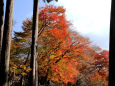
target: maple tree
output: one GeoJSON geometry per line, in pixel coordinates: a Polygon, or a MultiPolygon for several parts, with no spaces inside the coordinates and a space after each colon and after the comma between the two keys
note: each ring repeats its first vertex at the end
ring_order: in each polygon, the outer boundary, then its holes
{"type": "MultiPolygon", "coordinates": [[[[38,10],[40,10],[39,15],[39,24],[38,41],[37,45],[38,49],[37,48],[38,58],[38,70],[39,76],[38,74],[39,79],[39,83],[43,85],[49,84],[49,81],[55,83],[56,86],[56,83],[61,84],[62,86],[71,84],[79,86],[88,85],[93,85],[97,83],[99,84],[96,86],[98,86],[103,83],[107,86],[108,72],[108,59],[109,61],[108,55],[108,51],[98,52],[99,47],[91,46],[90,41],[88,38],[82,36],[77,32],[71,30],[70,27],[72,25],[68,20],[67,22],[65,14],[65,10],[62,6],[57,7],[52,5],[47,5],[44,7],[42,7],[38,10]],[[98,80],[99,81],[95,82],[97,78],[98,80]],[[99,67],[101,64],[101,68],[99,67]],[[96,76],[95,78],[93,77],[96,76]]],[[[30,70],[31,70],[29,66],[30,66],[29,61],[30,63],[30,50],[31,44],[32,24],[32,20],[30,19],[26,19],[23,23],[22,30],[23,28],[23,32],[15,32],[15,36],[12,41],[13,45],[10,47],[12,47],[11,52],[10,73],[11,75],[9,76],[13,77],[13,75],[17,76],[21,81],[22,77],[26,77],[22,79],[24,79],[28,80],[28,74],[30,70]]]]}
{"type": "MultiPolygon", "coordinates": [[[[30,47],[30,45],[28,45],[29,38],[31,42],[30,36],[31,38],[30,32],[31,34],[31,29],[30,31],[32,23],[31,21],[27,19],[23,24],[24,25],[23,28],[24,32],[15,32],[15,36],[14,39],[17,43],[16,42],[17,46],[16,44],[17,49],[16,48],[17,51],[15,52],[17,52],[19,53],[16,53],[21,55],[15,55],[18,56],[22,55],[23,58],[23,54],[26,54],[28,52],[26,50],[27,50],[27,46],[30,47]],[[26,46],[26,49],[25,49],[24,50],[24,46],[26,46]],[[22,52],[19,52],[18,51],[18,50],[20,51],[22,52]],[[22,50],[19,49],[21,49],[22,47],[22,50]],[[25,51],[26,53],[24,53],[25,51]]],[[[69,35],[68,34],[68,30],[67,32],[65,28],[65,30],[63,30],[64,25],[63,28],[61,25],[60,25],[62,28],[62,30],[60,30],[62,33],[60,35],[67,34],[64,36],[69,35]],[[64,32],[66,31],[67,33],[65,33],[64,32]]],[[[44,29],[50,32],[52,36],[53,34],[53,30],[55,30],[57,29],[50,29],[52,30],[48,29],[44,29]]],[[[64,12],[64,8],[63,10],[61,6],[60,9],[62,9],[62,11],[59,11],[63,13],[64,12]]],[[[65,18],[62,14],[62,16],[59,15],[60,18],[65,18]]],[[[56,10],[54,10],[54,12],[60,10],[58,9],[56,10]]],[[[62,37],[63,38],[59,41],[61,42],[61,41],[64,37],[63,35],[62,37]]],[[[59,51],[59,49],[57,53],[61,52],[59,51]]],[[[44,33],[42,36],[44,35],[45,36],[44,34],[46,33],[44,33]]],[[[49,11],[51,9],[50,7],[49,11]]],[[[64,45],[63,43],[62,47],[64,45]]],[[[42,38],[44,37],[39,37],[42,38]]],[[[68,38],[67,36],[66,39],[68,38]]],[[[44,16],[43,14],[42,16],[44,16]]],[[[53,6],[52,7],[53,9],[53,6]]],[[[57,30],[58,31],[58,28],[57,30]]],[[[43,66],[42,67],[43,69],[43,66]]]]}
{"type": "Polygon", "coordinates": [[[38,59],[39,67],[38,65],[40,75],[44,78],[50,80],[54,82],[65,83],[67,84],[69,82],[74,82],[76,78],[77,71],[75,67],[71,64],[72,62],[72,60],[70,61],[71,63],[69,65],[68,62],[68,58],[64,57],[67,52],[69,48],[72,44],[71,38],[69,37],[69,33],[68,28],[70,24],[65,18],[65,10],[61,7],[56,7],[58,8],[51,6],[46,6],[45,9],[41,8],[43,9],[40,14],[41,15],[43,15],[39,18],[43,20],[47,22],[45,23],[49,25],[48,26],[46,30],[45,28],[43,35],[42,33],[41,36],[38,41],[39,41],[40,44],[42,44],[42,46],[40,46],[42,50],[39,50],[39,55],[38,59]],[[68,74],[71,74],[67,76],[64,76],[68,74]],[[67,71],[71,69],[72,71],[67,71]],[[71,79],[70,77],[71,75],[71,79]],[[50,21],[47,21],[48,20],[50,21]],[[55,78],[56,77],[58,78],[55,78]]]}

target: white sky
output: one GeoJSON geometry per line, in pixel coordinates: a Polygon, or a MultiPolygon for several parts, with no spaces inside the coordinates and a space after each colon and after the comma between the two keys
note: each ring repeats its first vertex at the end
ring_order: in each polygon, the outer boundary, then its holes
{"type": "Polygon", "coordinates": [[[66,7],[66,13],[67,19],[71,21],[74,27],[74,31],[75,30],[79,32],[83,35],[89,37],[92,42],[97,45],[103,49],[105,49],[109,50],[109,34],[110,18],[111,2],[111,0],[58,0],[58,3],[53,2],[51,3],[55,3],[55,4],[63,6],[65,9],[66,7]]]}

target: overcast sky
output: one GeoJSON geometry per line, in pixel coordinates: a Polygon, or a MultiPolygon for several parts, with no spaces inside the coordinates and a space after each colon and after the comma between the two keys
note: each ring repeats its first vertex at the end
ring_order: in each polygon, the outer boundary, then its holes
{"type": "MultiPolygon", "coordinates": [[[[92,42],[97,45],[103,49],[105,49],[109,50],[109,32],[110,20],[110,16],[111,0],[58,0],[58,2],[57,3],[53,2],[50,4],[54,4],[62,6],[66,9],[66,13],[67,19],[71,21],[73,25],[73,29],[76,31],[80,32],[83,35],[89,37],[92,42]]],[[[15,0],[14,5],[14,21],[16,21],[16,23],[14,27],[13,26],[13,31],[21,31],[22,22],[27,18],[31,18],[33,10],[33,0],[15,0]]],[[[44,3],[40,0],[39,4],[41,5],[39,6],[44,6],[44,3]]]]}
{"type": "Polygon", "coordinates": [[[109,50],[109,36],[110,22],[110,18],[111,4],[111,0],[58,0],[59,2],[58,1],[57,5],[61,5],[65,7],[63,8],[66,8],[67,13],[66,11],[67,19],[68,19],[73,23],[74,29],[75,30],[79,32],[83,35],[89,37],[92,42],[97,45],[103,49],[105,49],[109,50]]]}

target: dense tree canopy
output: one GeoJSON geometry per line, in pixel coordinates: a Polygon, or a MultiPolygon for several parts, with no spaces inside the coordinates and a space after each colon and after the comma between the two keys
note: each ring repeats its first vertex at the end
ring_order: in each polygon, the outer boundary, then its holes
{"type": "MultiPolygon", "coordinates": [[[[52,5],[48,5],[50,6],[41,7],[39,13],[39,24],[38,41],[38,45],[37,43],[38,49],[37,51],[38,55],[38,70],[39,76],[38,74],[39,79],[39,83],[43,85],[44,84],[50,86],[51,84],[55,84],[56,86],[61,85],[69,85],[70,83],[77,86],[108,86],[108,74],[109,56],[109,52],[105,50],[101,50],[101,49],[91,44],[89,39],[80,35],[78,32],[72,31],[71,26],[72,24],[66,19],[65,12],[66,10],[62,7],[61,6],[57,7],[52,5]]],[[[23,23],[22,30],[23,28],[23,32],[15,32],[15,35],[12,41],[11,52],[10,72],[9,76],[14,80],[11,80],[11,84],[13,84],[13,82],[12,81],[17,79],[17,82],[19,82],[19,78],[20,80],[23,75],[25,81],[24,82],[25,85],[27,80],[28,82],[28,75],[29,71],[31,71],[29,62],[30,62],[30,51],[31,44],[32,24],[32,20],[30,19],[26,19],[23,23]]]]}

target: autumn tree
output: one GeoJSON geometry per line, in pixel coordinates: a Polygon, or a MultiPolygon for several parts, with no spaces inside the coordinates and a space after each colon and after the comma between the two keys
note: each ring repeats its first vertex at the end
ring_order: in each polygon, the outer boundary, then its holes
{"type": "Polygon", "coordinates": [[[87,51],[87,54],[89,54],[87,58],[85,59],[78,60],[80,63],[79,67],[78,65],[78,69],[80,72],[79,76],[78,74],[78,79],[76,83],[76,85],[82,86],[89,85],[94,86],[92,85],[98,86],[105,85],[103,86],[108,86],[108,74],[109,70],[108,66],[109,64],[108,55],[108,51],[105,50],[103,51],[97,47],[96,48],[93,44],[92,48],[91,45],[87,51]],[[103,52],[103,56],[102,54],[103,52]]]}
{"type": "MultiPolygon", "coordinates": [[[[49,80],[51,80],[53,82],[63,83],[68,84],[69,82],[73,84],[74,84],[77,79],[77,76],[79,73],[78,69],[76,68],[78,65],[78,64],[77,60],[81,58],[85,58],[84,52],[86,49],[88,44],[88,40],[84,38],[78,34],[74,35],[75,37],[71,37],[75,40],[72,40],[70,36],[70,34],[65,33],[68,31],[62,29],[62,33],[60,30],[53,28],[55,29],[50,30],[44,34],[43,35],[42,41],[43,40],[42,42],[41,40],[42,45],[44,45],[41,51],[42,51],[41,53],[42,57],[39,57],[40,60],[38,61],[43,60],[40,62],[39,61],[39,72],[40,72],[42,76],[46,76],[47,73],[46,68],[49,71],[48,76],[47,74],[49,80]],[[41,63],[42,61],[46,61],[43,63],[41,63]],[[68,71],[71,70],[73,71],[68,71]],[[43,69],[42,67],[43,65],[43,69]],[[56,77],[58,78],[55,78],[56,77]]],[[[72,33],[71,35],[72,36],[72,33]]]]}
{"type": "MultiPolygon", "coordinates": [[[[63,60],[64,53],[63,55],[61,55],[63,50],[61,49],[60,48],[60,44],[61,44],[63,48],[63,44],[64,45],[63,41],[68,38],[68,40],[69,40],[69,34],[67,28],[68,28],[70,23],[65,19],[65,11],[62,7],[50,6],[45,6],[47,7],[42,7],[39,15],[39,19],[47,26],[44,30],[44,33],[42,33],[39,39],[39,43],[44,47],[42,48],[43,47],[38,48],[44,50],[45,48],[45,52],[42,51],[42,54],[40,49],[39,51],[38,60],[39,65],[38,65],[40,77],[40,83],[43,84],[44,84],[49,77],[49,80],[53,79],[51,80],[55,82],[57,82],[54,80],[59,80],[59,79],[57,75],[57,79],[52,78],[56,76],[52,75],[49,74],[55,74],[58,73],[57,74],[61,73],[61,70],[59,73],[59,71],[61,68],[63,70],[60,65],[60,69],[58,71],[55,73],[54,73],[55,69],[53,69],[54,67],[58,68],[59,66],[56,67],[55,64],[59,64],[61,64],[57,62],[61,61],[63,58],[62,64],[65,61],[66,62],[64,58],[63,60]],[[60,55],[59,56],[55,54],[57,53],[56,52],[58,53],[59,51],[60,55]],[[64,37],[67,36],[66,38],[64,37]],[[61,43],[62,41],[62,45],[61,43]],[[54,52],[54,56],[53,54],[54,52]],[[49,62],[48,60],[49,58],[49,62]],[[52,67],[52,71],[51,69],[52,67]]],[[[62,76],[58,75],[61,77],[65,78],[66,79],[63,79],[59,78],[62,80],[66,80],[61,82],[68,83],[69,80],[71,83],[71,79],[76,76],[77,73],[74,71],[76,71],[74,67],[70,66],[73,68],[74,72],[73,75],[69,70],[68,72],[72,75],[70,80],[68,79],[67,78],[68,77],[63,77],[64,75],[62,74],[62,76]]],[[[68,41],[69,46],[72,43],[69,43],[70,41],[68,41]]],[[[69,65],[70,64],[66,64],[67,65],[65,66],[69,65]]],[[[69,69],[69,67],[66,68],[69,69]]]]}
{"type": "MultiPolygon", "coordinates": [[[[42,17],[39,18],[40,23],[39,21],[39,31],[41,31],[43,27],[44,29],[45,27],[45,30],[51,26],[52,24],[53,21],[55,21],[55,18],[53,18],[54,17],[56,17],[54,15],[50,16],[51,12],[47,14],[49,15],[49,19],[48,17],[44,19],[46,20],[45,21],[47,20],[48,19],[49,20],[52,16],[52,18],[52,22],[50,21],[51,22],[48,21],[47,22],[44,22],[44,21],[42,18],[43,18],[44,14],[42,14],[42,11],[43,10],[45,10],[47,8],[47,11],[53,9],[55,10],[53,12],[55,13],[56,11],[58,15],[59,13],[58,17],[59,15],[59,21],[57,22],[60,22],[60,24],[56,23],[58,25],[55,25],[55,27],[59,25],[60,25],[61,28],[65,27],[65,28],[69,26],[65,24],[67,23],[62,23],[65,25],[61,25],[61,18],[62,20],[64,17],[64,22],[65,20],[65,19],[64,15],[60,15],[60,14],[64,14],[65,11],[64,10],[62,7],[57,8],[52,6],[48,6],[50,7],[47,6],[46,8],[40,8],[42,9],[41,11],[41,14],[38,14],[42,17]],[[48,22],[49,22],[48,25],[47,23],[48,22]],[[60,10],[59,12],[57,11],[60,10]]],[[[29,40],[30,39],[30,42],[31,40],[31,34],[29,34],[33,31],[29,29],[33,28],[32,27],[32,22],[30,20],[26,20],[23,24],[24,25],[23,28],[24,32],[15,32],[15,34],[16,34],[14,39],[17,40],[21,41],[20,42],[19,44],[19,42],[16,44],[20,45],[22,42],[25,46],[26,45],[26,48],[28,44],[26,44],[24,44],[28,42],[24,41],[26,39],[27,40],[29,40]],[[29,39],[27,38],[29,37],[30,37],[30,38],[29,39]],[[25,36],[26,38],[24,38],[25,36]]],[[[62,32],[61,34],[63,34],[65,30],[63,31],[62,32]]],[[[19,47],[17,50],[17,52],[19,48],[20,49],[19,47]]],[[[61,37],[64,38],[64,36],[61,37]]],[[[68,32],[67,30],[66,32],[68,32]]],[[[40,34],[39,32],[38,34],[40,34]]],[[[23,53],[23,50],[22,51],[23,53]]]]}
{"type": "Polygon", "coordinates": [[[87,72],[87,76],[86,80],[88,81],[86,81],[89,85],[102,86],[108,86],[108,80],[109,74],[108,76],[109,72],[109,66],[108,68],[109,64],[109,52],[106,50],[102,50],[99,52],[100,51],[96,52],[95,53],[93,63],[88,67],[87,65],[88,69],[86,68],[84,69],[90,72],[88,74],[87,72]]]}
{"type": "MultiPolygon", "coordinates": [[[[70,55],[74,54],[73,56],[68,56],[70,57],[76,57],[76,55],[80,54],[81,51],[83,53],[83,49],[85,49],[83,45],[88,44],[88,40],[83,39],[83,37],[78,34],[77,34],[75,39],[74,34],[73,35],[74,41],[72,41],[71,37],[69,35],[69,30],[68,32],[69,25],[72,25],[66,20],[65,15],[65,10],[61,7],[49,6],[45,6],[47,7],[43,7],[40,9],[39,20],[39,27],[41,28],[40,31],[44,28],[44,32],[42,33],[40,38],[38,40],[40,44],[41,45],[42,45],[40,49],[44,50],[45,48],[45,52],[42,51],[42,55],[41,52],[40,54],[41,50],[39,50],[39,57],[38,55],[39,60],[38,60],[40,64],[39,67],[40,68],[39,72],[41,73],[43,74],[43,75],[38,77],[41,77],[41,80],[46,79],[49,77],[49,81],[50,80],[52,79],[52,75],[48,74],[49,70],[48,72],[49,69],[53,75],[54,72],[53,71],[55,66],[54,64],[61,64],[60,61],[64,62],[66,67],[67,67],[68,71],[70,69],[67,65],[72,65],[70,64],[66,64],[69,60],[66,59],[69,59],[65,57],[65,59],[63,58],[66,54],[71,53],[70,55]],[[41,57],[47,58],[51,59],[48,62],[43,60],[41,57]],[[72,51],[78,47],[77,49],[80,49],[81,46],[81,50],[80,52],[75,54],[75,52],[77,52],[80,50],[74,51],[72,51]],[[48,66],[49,64],[48,69],[46,65],[42,65],[43,63],[46,63],[48,66]],[[53,68],[52,66],[52,72],[50,68],[53,64],[54,66],[53,68]],[[53,52],[56,55],[52,55],[53,52]],[[44,55],[46,56],[48,57],[44,57],[44,55]],[[51,66],[49,65],[51,62],[51,66]],[[47,71],[45,72],[44,73],[43,71],[47,71]],[[49,54],[46,53],[49,52],[49,54]],[[45,69],[42,69],[43,67],[45,69]],[[44,76],[44,75],[45,74],[47,75],[44,76]],[[77,40],[75,40],[76,38],[77,40]],[[41,64],[41,68],[40,67],[41,64]],[[42,72],[40,72],[41,70],[42,72]],[[75,41],[75,44],[74,42],[75,41]],[[65,61],[62,61],[63,60],[65,61]]],[[[27,20],[27,22],[26,20],[23,27],[25,28],[26,31],[29,27],[31,27],[29,22],[31,22],[27,20]]],[[[63,77],[62,79],[60,78],[64,83],[72,82],[72,79],[67,79],[67,77],[63,77]],[[65,82],[64,80],[63,78],[65,78],[65,82]]],[[[75,79],[77,72],[75,68],[76,67],[70,67],[73,68],[74,72],[75,73],[73,73],[69,71],[67,72],[71,74],[72,74],[72,78],[74,76],[75,79]]],[[[75,61],[75,58],[71,61],[71,63],[75,61]]],[[[58,72],[57,70],[57,74],[62,72],[58,72]]],[[[55,81],[55,78],[54,80],[51,81],[55,81]]],[[[28,31],[32,32],[29,30],[28,30],[28,31]]],[[[54,74],[53,77],[55,77],[54,74]]],[[[60,66],[61,68],[61,65],[60,66]]],[[[62,69],[63,71],[63,68],[62,69]]]]}
{"type": "MultiPolygon", "coordinates": [[[[15,34],[15,36],[12,40],[11,53],[10,57],[11,57],[10,63],[10,67],[9,80],[10,84],[14,84],[20,82],[20,86],[23,84],[25,84],[29,81],[28,80],[27,78],[30,76],[28,76],[30,71],[30,57],[31,53],[30,49],[31,51],[30,45],[31,47],[31,33],[27,32],[31,29],[26,30],[28,29],[24,29],[24,26],[23,29],[25,31],[24,33],[20,32],[15,32],[14,36],[15,34]],[[14,82],[16,83],[13,83],[14,82]]],[[[32,21],[30,24],[29,21],[27,22],[31,25],[27,27],[30,28],[28,27],[32,26],[32,21]]],[[[32,28],[31,31],[32,33],[32,28]]]]}
{"type": "MultiPolygon", "coordinates": [[[[51,81],[55,85],[67,85],[71,84],[81,86],[89,85],[93,85],[97,82],[94,81],[99,78],[98,85],[98,86],[101,84],[104,79],[102,77],[103,70],[99,72],[97,69],[100,64],[103,63],[101,59],[102,58],[104,58],[106,54],[102,54],[97,52],[98,48],[94,46],[91,46],[90,41],[88,38],[81,36],[78,32],[72,31],[70,27],[72,24],[68,21],[67,20],[65,14],[65,10],[62,6],[57,7],[52,5],[46,5],[45,7],[41,7],[39,10],[38,34],[37,45],[38,49],[36,50],[38,54],[37,57],[38,64],[39,82],[42,85],[49,85],[51,81]],[[99,59],[95,58],[97,57],[101,58],[99,59]],[[92,77],[97,76],[94,78],[92,77]]],[[[16,67],[15,71],[20,69],[19,65],[23,65],[21,67],[21,71],[17,73],[21,73],[25,75],[23,75],[19,74],[27,78],[28,72],[24,69],[29,70],[28,66],[29,66],[28,62],[30,61],[30,50],[32,39],[31,41],[32,27],[32,19],[28,19],[23,22],[23,27],[22,25],[23,32],[15,32],[14,42],[12,48],[12,55],[11,70],[16,67]],[[16,60],[20,62],[15,67],[15,62],[14,58],[22,58],[16,60]]],[[[11,75],[16,74],[13,70],[11,75]]],[[[108,60],[105,61],[108,62],[108,60]]],[[[106,66],[106,64],[103,65],[106,66]]]]}

